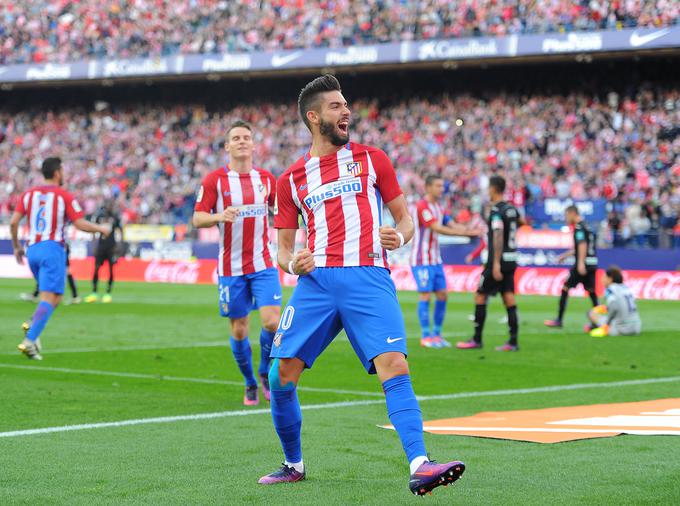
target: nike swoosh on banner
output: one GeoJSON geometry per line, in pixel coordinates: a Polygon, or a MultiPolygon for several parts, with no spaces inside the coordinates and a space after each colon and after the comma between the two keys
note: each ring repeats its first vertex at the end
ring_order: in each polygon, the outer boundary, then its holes
{"type": "Polygon", "coordinates": [[[390,344],[391,344],[398,341],[403,339],[403,337],[399,338],[395,338],[393,339],[388,337],[387,339],[387,343],[390,344]]]}
{"type": "Polygon", "coordinates": [[[285,65],[299,58],[303,53],[299,51],[290,54],[281,56],[277,54],[273,55],[271,61],[271,65],[274,67],[280,67],[285,65]]]}
{"type": "Polygon", "coordinates": [[[630,45],[633,47],[639,47],[644,45],[669,33],[670,29],[667,28],[662,30],[645,35],[640,35],[635,31],[630,37],[630,45]]]}

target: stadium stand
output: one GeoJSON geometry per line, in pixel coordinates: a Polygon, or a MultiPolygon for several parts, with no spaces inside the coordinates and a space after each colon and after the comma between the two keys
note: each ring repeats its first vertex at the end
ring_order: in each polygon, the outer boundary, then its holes
{"type": "MultiPolygon", "coordinates": [[[[392,102],[357,100],[353,104],[355,138],[385,148],[398,169],[402,185],[409,196],[421,193],[424,173],[436,171],[445,178],[451,207],[462,211],[461,220],[476,206],[489,175],[501,171],[511,182],[510,194],[518,207],[550,197],[581,199],[603,196],[613,204],[604,230],[608,241],[617,245],[656,246],[680,242],[676,229],[680,212],[680,137],[674,129],[680,122],[680,92],[671,89],[643,87],[626,97],[610,91],[603,99],[585,93],[523,95],[497,92],[484,97],[438,94],[392,102]]],[[[94,211],[103,198],[117,197],[127,222],[156,223],[187,223],[197,185],[204,174],[224,163],[222,136],[234,118],[245,118],[256,126],[256,162],[278,174],[308,147],[309,138],[293,106],[270,102],[210,111],[205,105],[111,105],[98,101],[92,108],[70,107],[55,110],[25,109],[20,112],[0,112],[0,182],[0,221],[6,221],[20,189],[36,182],[38,162],[50,153],[65,157],[71,188],[81,199],[88,214],[94,211]]]]}
{"type": "Polygon", "coordinates": [[[364,2],[345,0],[273,0],[257,2],[252,0],[227,1],[223,0],[115,0],[87,1],[10,0],[0,3],[0,64],[60,62],[86,58],[125,58],[197,53],[215,53],[319,47],[336,47],[401,40],[574,31],[636,27],[661,27],[677,24],[680,19],[680,5],[674,0],[584,0],[576,2],[560,0],[502,0],[493,2],[478,0],[459,1],[441,0],[376,0],[364,2]]]}

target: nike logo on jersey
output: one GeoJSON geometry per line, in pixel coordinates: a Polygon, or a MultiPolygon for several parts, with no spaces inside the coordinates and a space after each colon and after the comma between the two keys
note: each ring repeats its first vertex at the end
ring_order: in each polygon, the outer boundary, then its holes
{"type": "Polygon", "coordinates": [[[386,341],[387,341],[388,344],[391,344],[400,340],[405,339],[402,337],[398,338],[394,338],[388,337],[386,341]]]}
{"type": "Polygon", "coordinates": [[[303,184],[299,186],[299,190],[302,191],[304,191],[308,186],[308,184],[303,184]]]}
{"type": "Polygon", "coordinates": [[[282,297],[282,295],[274,295],[273,298],[275,300],[280,300],[282,297]]]}
{"type": "Polygon", "coordinates": [[[649,43],[650,42],[663,36],[670,32],[668,28],[645,35],[640,35],[636,32],[633,33],[630,38],[630,45],[633,47],[639,47],[649,43]]]}

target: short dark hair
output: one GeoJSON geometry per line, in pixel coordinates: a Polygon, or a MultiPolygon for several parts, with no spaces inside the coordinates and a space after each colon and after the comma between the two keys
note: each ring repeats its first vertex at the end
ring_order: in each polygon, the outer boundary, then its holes
{"type": "Polygon", "coordinates": [[[577,206],[572,204],[573,205],[569,205],[565,210],[566,213],[571,212],[575,213],[577,215],[581,215],[577,206]]]}
{"type": "Polygon", "coordinates": [[[246,121],[241,119],[237,119],[232,123],[227,131],[227,137],[229,137],[230,132],[235,128],[245,128],[251,132],[252,132],[252,128],[251,124],[246,121]]]}
{"type": "Polygon", "coordinates": [[[47,157],[43,162],[41,168],[41,172],[45,179],[52,179],[56,171],[61,170],[62,162],[59,157],[47,157]]]}
{"type": "Polygon", "coordinates": [[[623,283],[623,275],[621,269],[616,265],[611,265],[606,269],[606,274],[613,282],[619,284],[623,283]]]}
{"type": "Polygon", "coordinates": [[[498,175],[493,175],[489,180],[489,186],[494,188],[497,192],[501,194],[505,192],[506,186],[506,182],[503,177],[498,175]]]}
{"type": "Polygon", "coordinates": [[[425,186],[429,186],[433,184],[436,180],[440,180],[444,178],[436,174],[427,174],[425,178],[425,186]]]}
{"type": "Polygon", "coordinates": [[[313,110],[317,106],[318,96],[323,93],[330,91],[341,91],[340,84],[336,77],[330,74],[326,74],[316,78],[304,86],[301,91],[298,98],[298,108],[300,116],[307,127],[311,132],[311,127],[306,115],[309,110],[313,110]]]}

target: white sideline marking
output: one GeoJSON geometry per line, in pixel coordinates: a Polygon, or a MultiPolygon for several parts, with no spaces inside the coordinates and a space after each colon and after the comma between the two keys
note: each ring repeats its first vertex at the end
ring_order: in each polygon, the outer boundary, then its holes
{"type": "MultiPolygon", "coordinates": [[[[152,380],[181,382],[224,385],[235,386],[243,388],[245,384],[241,381],[236,381],[201,378],[180,377],[172,376],[136,373],[94,370],[85,370],[66,368],[9,364],[4,364],[0,363],[0,368],[6,368],[41,371],[56,372],[71,374],[78,374],[127,378],[151,379],[152,380]]],[[[362,396],[378,397],[382,398],[383,394],[379,392],[373,392],[349,390],[308,387],[300,386],[297,390],[304,391],[337,394],[346,394],[362,396]]]]}
{"type": "MultiPolygon", "coordinates": [[[[159,423],[170,423],[180,421],[185,421],[265,414],[269,413],[268,409],[228,411],[210,413],[126,420],[115,422],[108,422],[51,427],[4,432],[0,432],[0,438],[23,436],[101,428],[128,426],[159,423]]],[[[499,396],[560,391],[595,388],[615,388],[634,385],[675,382],[680,381],[680,376],[672,377],[643,379],[611,382],[547,386],[543,387],[475,392],[465,392],[453,394],[422,396],[418,397],[420,402],[436,400],[445,400],[474,397],[499,396]]],[[[317,410],[383,404],[384,400],[362,400],[320,404],[302,405],[301,410],[317,410]]]]}

